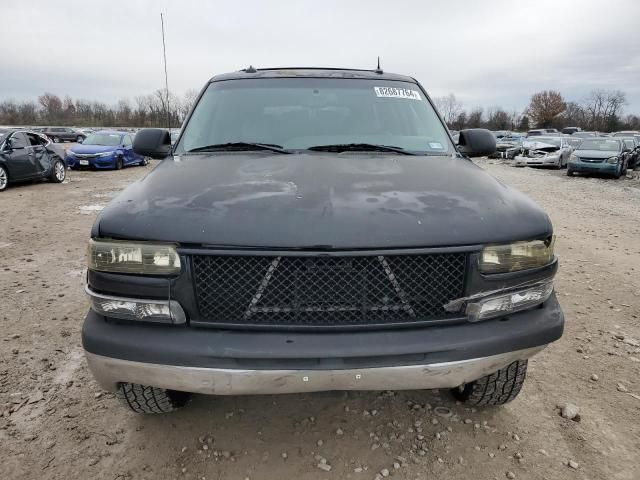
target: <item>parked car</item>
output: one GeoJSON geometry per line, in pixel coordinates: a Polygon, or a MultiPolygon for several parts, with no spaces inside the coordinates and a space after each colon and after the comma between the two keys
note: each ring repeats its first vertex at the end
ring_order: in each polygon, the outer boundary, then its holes
{"type": "Polygon", "coordinates": [[[619,131],[621,132],[616,132],[611,135],[611,136],[616,137],[629,137],[640,136],[640,132],[638,131],[619,131]]]}
{"type": "Polygon", "coordinates": [[[546,134],[548,134],[547,133],[546,129],[531,129],[533,130],[529,130],[526,135],[527,138],[532,137],[542,136],[546,134]]]}
{"type": "Polygon", "coordinates": [[[561,133],[570,135],[581,131],[581,128],[579,127],[566,127],[562,129],[561,133]]]}
{"type": "Polygon", "coordinates": [[[572,148],[573,149],[575,150],[580,144],[582,142],[582,138],[571,135],[571,136],[567,138],[567,141],[572,148]]]}
{"type": "Polygon", "coordinates": [[[501,158],[514,159],[521,151],[523,142],[526,137],[519,135],[513,133],[509,136],[506,136],[499,139],[496,146],[497,150],[495,155],[501,158]]]}
{"type": "Polygon", "coordinates": [[[511,135],[512,132],[505,130],[498,130],[496,131],[492,131],[492,132],[498,141],[499,140],[510,135],[511,135]]]}
{"type": "Polygon", "coordinates": [[[567,137],[557,136],[541,136],[537,137],[531,137],[523,142],[521,153],[515,156],[515,166],[524,166],[553,167],[559,169],[563,168],[568,164],[573,148],[570,144],[567,137]]]}
{"type": "Polygon", "coordinates": [[[51,139],[54,143],[63,142],[75,142],[82,143],[86,137],[84,133],[69,127],[45,127],[41,132],[51,139]]]}
{"type": "Polygon", "coordinates": [[[586,131],[578,131],[580,132],[575,132],[570,136],[577,138],[583,138],[598,137],[599,133],[598,132],[586,131]]]}
{"type": "Polygon", "coordinates": [[[621,139],[623,143],[623,149],[626,154],[627,169],[633,169],[640,165],[639,159],[640,151],[640,137],[615,137],[621,139]]]}
{"type": "Polygon", "coordinates": [[[567,170],[567,175],[572,176],[576,173],[584,173],[588,174],[593,173],[609,175],[618,178],[626,172],[627,165],[622,140],[617,138],[605,138],[597,137],[595,138],[585,138],[571,156],[567,170]]]}
{"type": "Polygon", "coordinates": [[[53,149],[49,148],[49,142],[47,138],[35,132],[22,129],[13,129],[1,128],[0,133],[0,191],[6,190],[11,183],[47,179],[56,183],[60,183],[65,180],[66,172],[64,161],[53,149]]]}
{"type": "Polygon", "coordinates": [[[147,165],[147,158],[138,154],[132,149],[133,141],[130,134],[125,132],[104,130],[93,133],[88,136],[84,143],[67,150],[66,160],[70,168],[121,169],[126,166],[135,165],[147,165]]]}
{"type": "Polygon", "coordinates": [[[222,395],[265,394],[320,391],[451,388],[456,398],[471,405],[501,405],[516,398],[524,382],[528,358],[562,335],[564,319],[551,283],[557,270],[551,221],[541,208],[470,161],[468,157],[486,155],[495,151],[495,138],[487,129],[462,130],[457,150],[424,89],[412,77],[372,71],[328,69],[251,69],[212,77],[185,123],[179,141],[172,147],[168,130],[146,129],[137,133],[134,147],[138,154],[165,159],[142,180],[131,184],[100,213],[94,225],[89,246],[87,288],[92,306],[83,325],[83,344],[90,369],[102,388],[114,391],[127,407],[139,413],[165,413],[186,404],[191,392],[222,395]]]}

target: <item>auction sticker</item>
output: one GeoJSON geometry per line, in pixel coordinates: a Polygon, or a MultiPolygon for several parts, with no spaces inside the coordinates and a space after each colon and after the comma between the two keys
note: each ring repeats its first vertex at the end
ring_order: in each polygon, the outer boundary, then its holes
{"type": "Polygon", "coordinates": [[[398,98],[412,99],[417,100],[421,100],[419,92],[415,90],[409,89],[400,88],[392,87],[373,87],[377,97],[398,98]]]}

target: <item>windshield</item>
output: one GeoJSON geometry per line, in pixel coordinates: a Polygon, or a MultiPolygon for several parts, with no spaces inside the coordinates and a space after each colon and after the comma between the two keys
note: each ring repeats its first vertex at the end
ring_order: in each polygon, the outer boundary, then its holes
{"type": "Polygon", "coordinates": [[[546,137],[541,136],[537,137],[529,138],[529,141],[536,142],[540,142],[559,147],[561,146],[561,139],[556,137],[546,137]]]}
{"type": "Polygon", "coordinates": [[[93,133],[87,137],[83,143],[85,145],[113,146],[118,146],[121,142],[121,134],[93,133]]]}
{"type": "Polygon", "coordinates": [[[578,150],[590,150],[613,151],[621,151],[621,143],[619,140],[601,139],[584,139],[581,143],[578,150]]]}
{"type": "Polygon", "coordinates": [[[453,149],[446,131],[429,102],[416,84],[398,81],[377,80],[312,78],[285,78],[281,79],[246,79],[214,82],[210,84],[193,112],[175,152],[184,153],[211,145],[242,142],[276,145],[288,150],[304,150],[316,146],[355,144],[373,144],[400,148],[409,151],[428,154],[452,153],[453,149]]]}

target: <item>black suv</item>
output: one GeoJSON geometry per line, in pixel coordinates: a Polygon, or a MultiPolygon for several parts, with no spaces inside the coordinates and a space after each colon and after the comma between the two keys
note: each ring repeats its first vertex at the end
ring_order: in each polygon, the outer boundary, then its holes
{"type": "Polygon", "coordinates": [[[85,134],[72,128],[68,127],[46,127],[41,130],[41,134],[42,133],[51,139],[54,143],[63,142],[76,142],[80,143],[84,141],[86,137],[85,134]]]}
{"type": "Polygon", "coordinates": [[[134,149],[142,155],[165,159],[151,173],[128,187],[101,212],[92,229],[88,258],[87,292],[92,304],[83,326],[83,343],[90,369],[101,386],[117,393],[127,406],[139,413],[165,413],[185,404],[191,392],[220,395],[265,394],[335,390],[363,390],[451,388],[455,397],[472,405],[500,405],[516,397],[524,381],[528,358],[562,335],[564,320],[552,284],[557,268],[551,222],[545,212],[526,196],[501,183],[467,158],[493,153],[496,139],[488,130],[462,130],[456,147],[426,92],[414,78],[375,71],[324,69],[249,69],[215,77],[206,84],[173,147],[167,130],[145,129],[136,134],[134,149]]]}

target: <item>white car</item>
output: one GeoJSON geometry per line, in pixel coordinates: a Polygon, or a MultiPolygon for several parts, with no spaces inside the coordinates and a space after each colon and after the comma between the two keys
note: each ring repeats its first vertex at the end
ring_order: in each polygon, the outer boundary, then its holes
{"type": "Polygon", "coordinates": [[[567,137],[555,136],[541,136],[537,137],[532,137],[523,142],[521,153],[515,157],[515,166],[528,166],[551,167],[559,169],[566,167],[573,149],[567,137]]]}

